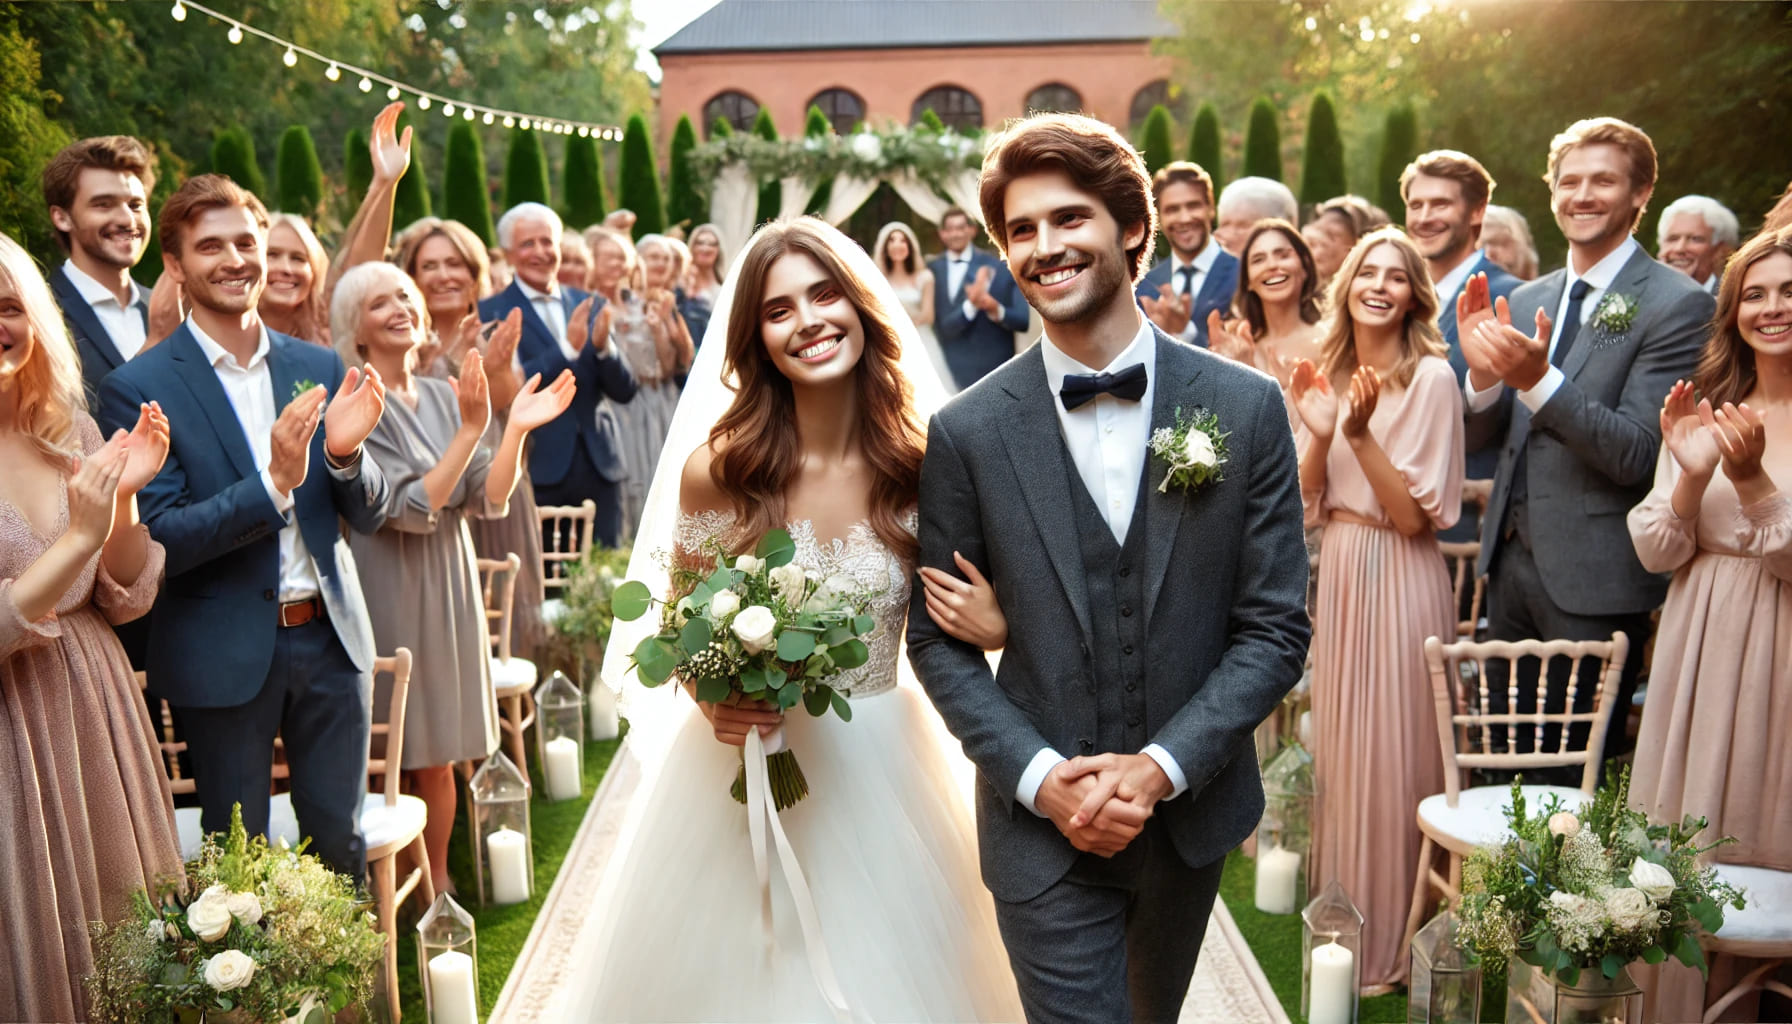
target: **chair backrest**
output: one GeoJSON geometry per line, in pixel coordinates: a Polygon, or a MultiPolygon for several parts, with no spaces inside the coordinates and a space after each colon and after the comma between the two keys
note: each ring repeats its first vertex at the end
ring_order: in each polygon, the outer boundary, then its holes
{"type": "Polygon", "coordinates": [[[1454,607],[1459,610],[1464,607],[1464,595],[1468,594],[1468,617],[1457,623],[1457,636],[1464,639],[1472,639],[1481,614],[1485,595],[1486,578],[1474,574],[1481,546],[1478,541],[1458,542],[1440,541],[1439,546],[1451,571],[1453,589],[1454,607]]]}
{"type": "Polygon", "coordinates": [[[371,729],[372,737],[385,736],[382,758],[369,757],[368,768],[370,783],[373,776],[381,776],[381,789],[387,807],[398,804],[404,737],[404,727],[412,665],[412,651],[401,646],[389,657],[375,657],[374,674],[389,673],[392,677],[392,685],[383,722],[376,710],[371,729]]]}
{"type": "Polygon", "coordinates": [[[1607,713],[1616,698],[1628,648],[1627,636],[1615,632],[1609,641],[1534,640],[1445,643],[1435,636],[1426,639],[1424,649],[1432,686],[1439,739],[1444,762],[1447,803],[1456,807],[1463,769],[1517,770],[1576,765],[1582,766],[1581,790],[1594,793],[1609,717],[1607,713]],[[1541,698],[1533,712],[1518,712],[1518,663],[1521,658],[1537,658],[1540,697],[1552,658],[1570,659],[1564,710],[1550,712],[1541,698]],[[1505,662],[1506,674],[1505,712],[1492,712],[1488,662],[1505,662]],[[1532,751],[1494,750],[1495,726],[1501,726],[1510,747],[1512,736],[1527,727],[1535,731],[1532,751]],[[1579,693],[1592,685],[1598,687],[1591,711],[1573,712],[1579,693]],[[1570,750],[1570,726],[1583,723],[1590,729],[1584,746],[1570,750]],[[1558,725],[1562,735],[1557,749],[1544,749],[1544,730],[1547,725],[1558,725]]]}
{"type": "MultiPolygon", "coordinates": [[[[192,794],[197,791],[194,779],[183,777],[179,755],[188,748],[184,741],[177,740],[170,706],[165,699],[157,701],[158,715],[154,725],[158,739],[157,744],[170,780],[172,792],[176,795],[192,794]]],[[[146,673],[140,671],[133,673],[140,690],[147,688],[146,673]]]]}
{"type": "Polygon", "coordinates": [[[566,587],[572,564],[581,559],[593,540],[596,506],[593,500],[587,499],[577,506],[538,506],[538,515],[542,528],[542,599],[547,599],[550,590],[557,593],[566,587]]]}
{"type": "Polygon", "coordinates": [[[488,638],[494,655],[506,662],[511,658],[511,626],[516,581],[520,567],[520,557],[512,551],[502,560],[479,558],[475,560],[480,575],[482,600],[488,625],[488,638]]]}

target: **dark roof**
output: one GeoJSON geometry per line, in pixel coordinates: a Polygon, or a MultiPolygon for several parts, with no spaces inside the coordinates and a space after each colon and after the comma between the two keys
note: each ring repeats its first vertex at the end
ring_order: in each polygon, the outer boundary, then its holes
{"type": "Polygon", "coordinates": [[[653,49],[655,55],[734,52],[1018,45],[1147,40],[1174,33],[1170,25],[1158,16],[1155,0],[723,0],[653,49]]]}

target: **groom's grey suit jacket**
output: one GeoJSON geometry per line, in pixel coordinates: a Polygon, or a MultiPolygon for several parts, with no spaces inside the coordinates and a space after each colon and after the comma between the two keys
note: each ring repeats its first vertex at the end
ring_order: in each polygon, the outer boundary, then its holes
{"type": "MultiPolygon", "coordinates": [[[[998,900],[1030,900],[1063,877],[1079,854],[1048,820],[1029,811],[1014,798],[1021,775],[1042,747],[1070,756],[1104,752],[1093,738],[1113,730],[1098,721],[1096,687],[1117,683],[1097,676],[1088,584],[1072,488],[1083,488],[1064,445],[1039,347],[1034,346],[955,398],[931,422],[920,487],[920,563],[954,572],[953,551],[962,553],[990,577],[1009,626],[1006,650],[993,677],[983,652],[949,637],[931,620],[917,586],[908,621],[909,653],[922,685],[978,770],[976,801],[983,879],[998,900]]],[[[1295,451],[1282,399],[1272,378],[1158,333],[1153,428],[1173,425],[1177,411],[1211,410],[1229,436],[1224,479],[1189,491],[1155,488],[1165,466],[1151,458],[1133,529],[1144,529],[1144,736],[1169,751],[1189,782],[1189,790],[1157,808],[1180,857],[1192,867],[1211,863],[1241,842],[1258,823],[1264,799],[1251,734],[1292,687],[1301,673],[1310,633],[1305,601],[1308,574],[1295,451]]]]}

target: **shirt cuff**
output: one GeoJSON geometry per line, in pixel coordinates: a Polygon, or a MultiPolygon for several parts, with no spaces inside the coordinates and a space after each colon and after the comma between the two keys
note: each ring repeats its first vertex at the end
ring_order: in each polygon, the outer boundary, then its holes
{"type": "Polygon", "coordinates": [[[1170,796],[1164,799],[1172,799],[1187,791],[1188,787],[1186,775],[1167,750],[1160,745],[1154,743],[1146,746],[1140,753],[1153,759],[1164,772],[1172,784],[1173,788],[1170,796]]]}
{"type": "Polygon", "coordinates": [[[1464,374],[1463,385],[1466,406],[1470,412],[1482,412],[1494,406],[1504,386],[1503,381],[1497,381],[1485,391],[1478,391],[1474,386],[1470,375],[1464,374]]]}
{"type": "Polygon", "coordinates": [[[961,309],[963,314],[967,321],[974,320],[979,312],[975,304],[968,300],[963,302],[961,309]]]}
{"type": "Polygon", "coordinates": [[[259,475],[267,494],[277,511],[284,517],[290,517],[290,513],[296,501],[291,494],[281,494],[275,486],[271,478],[271,473],[264,468],[259,475]]]}
{"type": "Polygon", "coordinates": [[[1179,335],[1182,340],[1192,343],[1199,339],[1200,333],[1200,325],[1191,317],[1190,321],[1185,325],[1179,335]]]}
{"type": "Polygon", "coordinates": [[[342,466],[338,466],[334,457],[325,450],[325,464],[331,476],[340,481],[351,481],[359,476],[363,448],[357,447],[356,451],[342,466]]]}
{"type": "Polygon", "coordinates": [[[1016,798],[1028,811],[1043,817],[1035,804],[1037,794],[1046,778],[1055,767],[1067,759],[1051,748],[1047,747],[1040,750],[1025,769],[1017,787],[1016,798]]]}
{"type": "Polygon", "coordinates": [[[1546,404],[1565,380],[1565,376],[1559,368],[1551,365],[1541,379],[1529,389],[1517,393],[1517,398],[1534,414],[1546,404]]]}

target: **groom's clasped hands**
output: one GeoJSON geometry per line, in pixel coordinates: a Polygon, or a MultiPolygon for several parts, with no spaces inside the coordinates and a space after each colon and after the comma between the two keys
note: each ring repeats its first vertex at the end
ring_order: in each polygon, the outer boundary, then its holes
{"type": "Polygon", "coordinates": [[[1147,754],[1108,754],[1074,757],[1055,766],[1040,787],[1034,804],[1078,850],[1110,858],[1128,846],[1143,829],[1159,801],[1173,793],[1173,784],[1158,763],[1147,754]]]}

